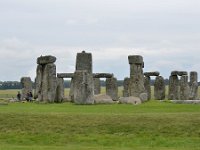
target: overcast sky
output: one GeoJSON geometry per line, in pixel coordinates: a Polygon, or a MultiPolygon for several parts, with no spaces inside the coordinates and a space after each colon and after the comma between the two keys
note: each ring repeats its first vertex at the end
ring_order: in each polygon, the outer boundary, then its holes
{"type": "Polygon", "coordinates": [[[53,55],[57,57],[56,65],[58,73],[65,72],[74,72],[76,53],[84,50],[93,54],[93,72],[103,72],[114,73],[119,80],[129,76],[129,72],[128,55],[133,55],[138,54],[144,57],[145,66],[144,71],[159,71],[166,79],[172,70],[198,71],[200,74],[200,0],[0,0],[0,81],[14,80],[19,81],[22,76],[30,76],[34,80],[36,73],[36,59],[41,55],[53,55]]]}

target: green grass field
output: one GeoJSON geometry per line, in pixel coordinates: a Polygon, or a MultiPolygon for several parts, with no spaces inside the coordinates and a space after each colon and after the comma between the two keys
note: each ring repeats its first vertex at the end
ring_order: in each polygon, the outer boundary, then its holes
{"type": "MultiPolygon", "coordinates": [[[[19,103],[10,103],[7,105],[0,105],[0,150],[82,150],[133,150],[200,150],[200,105],[173,104],[167,101],[165,102],[153,101],[153,100],[141,105],[126,105],[122,104],[102,105],[75,105],[70,103],[56,104],[19,103]]],[[[0,91],[1,96],[2,91],[0,91]]]]}

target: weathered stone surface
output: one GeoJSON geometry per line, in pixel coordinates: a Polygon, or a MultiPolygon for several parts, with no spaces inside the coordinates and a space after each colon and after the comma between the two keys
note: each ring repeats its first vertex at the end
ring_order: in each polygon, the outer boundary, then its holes
{"type": "Polygon", "coordinates": [[[74,73],[57,73],[57,77],[60,78],[73,78],[74,77],[74,73]]]}
{"type": "Polygon", "coordinates": [[[139,96],[139,97],[142,102],[146,102],[148,99],[148,94],[146,93],[141,93],[139,96]]]}
{"type": "Polygon", "coordinates": [[[171,74],[173,76],[179,75],[178,76],[188,75],[189,74],[185,71],[172,71],[171,74]]]}
{"type": "Polygon", "coordinates": [[[37,64],[42,65],[49,64],[50,63],[54,63],[56,61],[56,57],[49,55],[47,56],[41,56],[37,58],[37,64]]]}
{"type": "Polygon", "coordinates": [[[139,97],[129,96],[131,97],[120,97],[119,99],[119,103],[122,104],[131,104],[135,105],[143,103],[142,102],[139,97]]]}
{"type": "Polygon", "coordinates": [[[98,94],[100,95],[95,95],[94,98],[94,103],[97,104],[113,104],[114,102],[110,96],[103,94],[98,94]]]}
{"type": "Polygon", "coordinates": [[[198,82],[198,73],[195,71],[191,71],[190,74],[190,84],[191,86],[194,82],[198,82]]]}
{"type": "Polygon", "coordinates": [[[74,102],[74,78],[71,78],[70,86],[69,97],[69,101],[74,102]]]}
{"type": "Polygon", "coordinates": [[[154,72],[145,72],[144,75],[148,77],[153,76],[159,76],[160,74],[160,73],[156,71],[154,72]]]}
{"type": "Polygon", "coordinates": [[[170,76],[169,79],[169,84],[168,99],[171,100],[178,100],[179,98],[179,80],[177,75],[173,76],[170,76]]]}
{"type": "Polygon", "coordinates": [[[183,75],[182,77],[181,75],[180,84],[180,100],[185,100],[189,99],[189,91],[188,76],[187,75],[183,75]]]}
{"type": "Polygon", "coordinates": [[[44,66],[43,74],[42,85],[42,90],[41,97],[39,97],[37,98],[41,101],[48,102],[53,103],[56,97],[56,91],[57,83],[56,72],[56,68],[55,64],[48,64],[44,66]]]}
{"type": "Polygon", "coordinates": [[[117,79],[113,77],[111,78],[107,78],[106,81],[106,95],[109,95],[112,99],[116,101],[117,99],[118,101],[118,90],[117,79]]]}
{"type": "Polygon", "coordinates": [[[198,99],[198,82],[192,82],[194,83],[190,85],[189,98],[190,100],[194,100],[198,99]]]}
{"type": "Polygon", "coordinates": [[[200,100],[171,100],[171,102],[178,104],[200,104],[200,100]]]}
{"type": "Polygon", "coordinates": [[[161,76],[157,76],[159,77],[156,77],[154,85],[154,98],[157,100],[164,100],[165,98],[165,82],[163,77],[161,76]]]}
{"type": "Polygon", "coordinates": [[[37,99],[39,94],[41,94],[42,90],[41,92],[42,88],[42,80],[43,76],[42,78],[43,74],[43,68],[42,70],[43,66],[42,65],[38,65],[36,71],[35,86],[34,98],[37,99]]]}
{"type": "Polygon", "coordinates": [[[130,78],[125,78],[123,84],[123,97],[128,97],[129,95],[129,86],[130,78]]]}
{"type": "Polygon", "coordinates": [[[55,102],[59,102],[57,103],[62,102],[63,102],[64,98],[64,79],[62,78],[57,78],[57,82],[56,95],[55,102]]]}
{"type": "Polygon", "coordinates": [[[100,79],[98,78],[94,78],[94,94],[96,95],[101,93],[101,88],[100,79]]]}
{"type": "Polygon", "coordinates": [[[93,104],[94,102],[94,88],[93,77],[91,73],[87,73],[89,72],[86,70],[77,70],[76,72],[75,70],[74,77],[73,86],[74,92],[73,90],[74,96],[74,100],[75,104],[93,104]]]}
{"type": "Polygon", "coordinates": [[[136,56],[132,55],[134,56],[129,56],[130,72],[130,83],[129,88],[130,96],[140,97],[139,96],[140,94],[145,92],[144,81],[143,67],[143,63],[140,63],[144,61],[143,60],[142,56],[138,56],[137,54],[136,56]]]}
{"type": "Polygon", "coordinates": [[[143,57],[139,55],[130,55],[129,57],[128,55],[129,64],[135,64],[143,66],[144,61],[143,63],[143,57]]]}
{"type": "Polygon", "coordinates": [[[23,101],[27,96],[28,93],[32,92],[32,82],[30,77],[22,77],[21,80],[22,90],[22,94],[21,97],[23,101]]]}
{"type": "Polygon", "coordinates": [[[146,92],[148,96],[148,100],[152,99],[151,98],[151,86],[150,82],[151,80],[150,76],[146,76],[145,75],[144,80],[145,94],[146,92]]]}
{"type": "Polygon", "coordinates": [[[94,73],[93,76],[95,78],[112,78],[113,76],[113,74],[105,73],[94,73]]]}
{"type": "Polygon", "coordinates": [[[35,98],[38,98],[38,101],[47,102],[54,102],[56,97],[57,80],[56,75],[56,68],[55,64],[49,62],[54,62],[54,57],[52,56],[43,56],[39,58],[38,57],[38,61],[43,65],[38,65],[37,68],[36,85],[35,94],[35,98]],[[50,59],[52,58],[53,60],[50,59]],[[47,61],[48,63],[46,64],[47,61]],[[43,61],[44,60],[46,61],[43,61]]]}
{"type": "Polygon", "coordinates": [[[92,73],[92,55],[91,53],[87,53],[84,51],[81,52],[83,53],[77,53],[76,60],[76,70],[86,70],[90,73],[92,73]]]}

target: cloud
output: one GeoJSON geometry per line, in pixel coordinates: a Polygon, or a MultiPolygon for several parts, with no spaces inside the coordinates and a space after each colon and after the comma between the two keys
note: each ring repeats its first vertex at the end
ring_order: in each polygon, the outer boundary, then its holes
{"type": "Polygon", "coordinates": [[[199,42],[200,36],[199,19],[200,11],[199,7],[200,1],[196,0],[185,1],[181,0],[170,0],[166,1],[154,0],[103,0],[99,1],[95,0],[33,0],[17,0],[13,1],[9,0],[2,0],[0,7],[0,15],[1,19],[0,30],[0,80],[19,80],[21,76],[31,76],[33,81],[35,75],[36,65],[36,59],[41,55],[54,55],[58,58],[56,62],[57,68],[57,72],[73,72],[75,68],[75,63],[76,53],[85,50],[93,54],[93,60],[94,72],[107,72],[114,73],[117,78],[122,79],[129,75],[128,55],[133,55],[138,54],[144,56],[145,66],[144,71],[160,71],[163,76],[167,78],[172,70],[187,70],[185,71],[195,70],[199,71],[199,65],[200,47],[199,42]]]}

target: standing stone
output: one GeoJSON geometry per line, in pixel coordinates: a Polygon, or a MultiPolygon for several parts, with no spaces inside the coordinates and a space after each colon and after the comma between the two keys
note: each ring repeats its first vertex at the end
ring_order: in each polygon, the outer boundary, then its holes
{"type": "Polygon", "coordinates": [[[38,66],[37,69],[36,84],[35,97],[38,98],[39,101],[48,102],[54,102],[56,98],[57,79],[56,76],[56,67],[54,63],[56,61],[56,57],[52,56],[42,56],[37,59],[38,66]]]}
{"type": "Polygon", "coordinates": [[[192,85],[192,83],[197,82],[198,82],[198,73],[196,71],[192,71],[191,73],[190,71],[190,85],[192,85]]]}
{"type": "Polygon", "coordinates": [[[188,100],[189,98],[189,91],[188,76],[187,75],[183,75],[182,77],[181,75],[180,84],[180,100],[188,100]]]}
{"type": "Polygon", "coordinates": [[[117,79],[114,77],[110,78],[107,78],[106,81],[106,94],[110,96],[114,101],[118,100],[118,90],[117,79]]]}
{"type": "Polygon", "coordinates": [[[101,89],[100,78],[94,78],[94,94],[97,95],[101,93],[101,89]]]}
{"type": "Polygon", "coordinates": [[[165,81],[163,77],[161,76],[157,76],[155,80],[154,87],[154,98],[157,100],[164,100],[165,98],[165,81]]]}
{"type": "Polygon", "coordinates": [[[30,77],[23,77],[21,78],[22,92],[22,98],[21,96],[22,100],[26,99],[28,93],[32,92],[32,82],[30,77]]]}
{"type": "Polygon", "coordinates": [[[192,100],[197,100],[198,98],[198,73],[194,71],[193,71],[191,72],[190,73],[190,80],[189,87],[190,85],[189,99],[192,100]]]}
{"type": "Polygon", "coordinates": [[[86,70],[90,73],[92,74],[92,55],[91,53],[87,53],[84,51],[81,52],[83,53],[77,53],[76,62],[76,70],[86,70]]]}
{"type": "Polygon", "coordinates": [[[171,100],[178,100],[179,98],[179,80],[177,75],[171,75],[169,78],[169,84],[168,99],[171,100]]]}
{"type": "Polygon", "coordinates": [[[56,93],[56,97],[55,102],[59,102],[58,103],[63,101],[64,99],[64,79],[62,78],[57,78],[57,84],[56,93]]]}
{"type": "Polygon", "coordinates": [[[133,56],[128,56],[130,67],[130,86],[129,88],[130,92],[130,96],[140,97],[139,96],[140,94],[145,92],[144,81],[143,67],[144,67],[143,57],[138,55],[131,55],[133,56]]]}
{"type": "Polygon", "coordinates": [[[69,97],[70,101],[73,102],[74,102],[74,78],[75,77],[71,78],[70,86],[69,97]]]}
{"type": "Polygon", "coordinates": [[[130,78],[125,78],[123,84],[123,89],[124,87],[123,92],[123,97],[129,97],[129,86],[130,78]]]}
{"type": "Polygon", "coordinates": [[[144,81],[145,93],[147,93],[148,98],[146,99],[150,100],[151,98],[151,82],[150,84],[151,79],[150,76],[145,76],[144,79],[144,81]]]}
{"type": "Polygon", "coordinates": [[[190,100],[197,100],[198,98],[198,82],[192,82],[194,83],[190,86],[189,99],[190,100]]]}
{"type": "Polygon", "coordinates": [[[36,71],[35,85],[34,98],[37,99],[38,99],[39,95],[41,96],[42,90],[41,92],[42,88],[42,76],[43,72],[42,74],[43,68],[42,70],[43,66],[42,65],[38,65],[36,71]]]}
{"type": "Polygon", "coordinates": [[[73,84],[74,88],[74,100],[75,104],[94,104],[94,90],[93,75],[86,70],[77,70],[76,72],[75,70],[74,76],[74,80],[73,84]]]}

